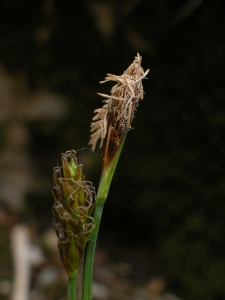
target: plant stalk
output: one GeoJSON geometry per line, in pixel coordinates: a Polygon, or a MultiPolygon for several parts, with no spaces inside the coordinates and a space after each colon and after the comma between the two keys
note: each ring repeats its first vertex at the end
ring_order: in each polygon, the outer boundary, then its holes
{"type": "Polygon", "coordinates": [[[95,224],[95,228],[86,247],[84,267],[83,281],[82,290],[82,300],[91,300],[92,298],[92,286],[93,266],[94,256],[99,228],[102,214],[104,205],[104,201],[99,201],[96,205],[96,207],[94,213],[95,224]]]}
{"type": "Polygon", "coordinates": [[[101,220],[104,204],[107,198],[112,179],[119,159],[120,155],[127,133],[126,133],[122,140],[119,148],[116,154],[109,165],[105,170],[102,170],[102,174],[101,176],[97,194],[96,199],[96,203],[94,211],[95,228],[91,235],[89,242],[87,244],[85,253],[84,264],[83,274],[82,295],[82,300],[92,300],[92,281],[93,273],[94,257],[99,228],[101,220]]]}
{"type": "Polygon", "coordinates": [[[76,300],[76,282],[77,274],[76,274],[72,276],[69,276],[68,281],[68,300],[76,300]]]}

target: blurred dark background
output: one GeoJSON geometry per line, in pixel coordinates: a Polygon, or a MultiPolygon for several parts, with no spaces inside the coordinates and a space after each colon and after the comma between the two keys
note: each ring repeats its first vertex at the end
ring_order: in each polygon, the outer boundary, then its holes
{"type": "MultiPolygon", "coordinates": [[[[32,241],[41,247],[48,265],[51,264],[51,254],[42,243],[42,238],[46,230],[51,230],[53,200],[51,194],[53,167],[60,163],[60,153],[72,149],[78,150],[78,160],[84,164],[85,177],[97,186],[100,172],[101,151],[92,154],[88,146],[90,125],[94,110],[103,104],[97,92],[109,93],[112,84],[98,84],[109,73],[120,75],[131,63],[138,51],[143,57],[143,69],[151,68],[148,79],[143,81],[145,96],[139,107],[124,147],[105,208],[99,236],[99,249],[107,254],[112,264],[122,260],[134,268],[133,277],[137,285],[143,285],[151,278],[158,276],[166,281],[165,290],[184,299],[225,300],[225,176],[224,172],[225,162],[225,83],[224,77],[225,63],[225,3],[221,0],[83,0],[54,0],[30,1],[1,0],[0,5],[0,226],[0,290],[4,283],[10,284],[13,279],[13,264],[10,247],[10,234],[15,224],[26,224],[32,232],[32,241]]],[[[57,293],[47,289],[40,299],[57,299],[57,293]]],[[[2,299],[9,299],[9,294],[2,289],[2,299]]],[[[40,266],[35,269],[36,274],[45,267],[40,266]]]]}

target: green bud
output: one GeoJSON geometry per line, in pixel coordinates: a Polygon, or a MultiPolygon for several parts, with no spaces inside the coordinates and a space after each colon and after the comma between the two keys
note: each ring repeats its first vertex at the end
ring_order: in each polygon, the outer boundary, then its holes
{"type": "Polygon", "coordinates": [[[54,202],[53,209],[53,223],[58,239],[58,246],[62,262],[68,275],[71,276],[75,274],[79,263],[90,235],[94,228],[94,220],[91,215],[92,215],[94,205],[93,200],[95,192],[91,182],[85,181],[82,177],[82,165],[77,165],[76,152],[72,150],[62,154],[62,167],[55,167],[53,176],[55,184],[53,191],[54,202]]]}

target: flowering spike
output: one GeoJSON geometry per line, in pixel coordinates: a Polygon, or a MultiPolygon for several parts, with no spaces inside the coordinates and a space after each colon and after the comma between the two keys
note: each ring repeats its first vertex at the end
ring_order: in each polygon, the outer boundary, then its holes
{"type": "Polygon", "coordinates": [[[111,88],[111,95],[107,95],[99,93],[99,95],[105,98],[103,107],[94,111],[96,113],[91,124],[91,137],[89,145],[92,145],[92,151],[95,150],[98,140],[100,140],[100,148],[103,148],[104,163],[106,164],[111,161],[118,149],[124,136],[129,129],[135,114],[136,109],[139,103],[139,99],[143,100],[143,90],[142,81],[146,76],[150,70],[144,71],[141,65],[141,57],[138,53],[133,62],[121,76],[117,76],[112,74],[107,74],[105,80],[100,82],[101,83],[109,81],[114,81],[118,83],[111,88]]]}
{"type": "Polygon", "coordinates": [[[53,175],[55,184],[53,192],[54,199],[53,212],[53,223],[58,239],[58,246],[62,262],[69,276],[73,276],[76,272],[80,259],[84,251],[84,249],[90,235],[94,228],[94,220],[91,216],[94,206],[93,199],[95,192],[91,182],[85,181],[82,177],[82,165],[77,165],[76,152],[74,151],[68,151],[64,154],[62,154],[62,167],[56,167],[53,175]]]}

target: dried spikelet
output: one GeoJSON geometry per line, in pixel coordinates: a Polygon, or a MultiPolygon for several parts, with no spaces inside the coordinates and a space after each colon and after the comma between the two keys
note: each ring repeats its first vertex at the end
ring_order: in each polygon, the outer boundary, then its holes
{"type": "Polygon", "coordinates": [[[101,93],[97,93],[101,96],[105,98],[103,107],[95,110],[96,114],[91,125],[91,137],[89,145],[92,145],[92,151],[95,150],[98,140],[100,140],[100,148],[108,148],[103,150],[105,151],[110,150],[111,155],[117,150],[124,135],[129,129],[139,102],[139,99],[143,100],[143,90],[142,81],[150,71],[148,69],[145,73],[141,65],[141,57],[138,53],[133,62],[123,74],[119,76],[108,74],[104,81],[99,82],[102,83],[109,81],[114,81],[118,83],[111,88],[111,95],[106,95],[101,93]]]}

